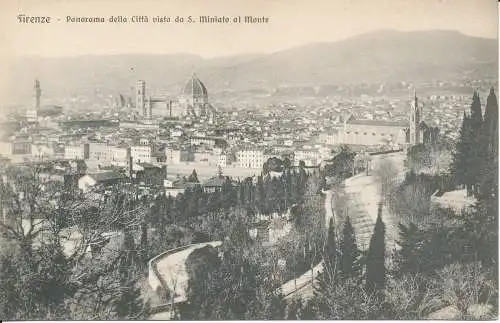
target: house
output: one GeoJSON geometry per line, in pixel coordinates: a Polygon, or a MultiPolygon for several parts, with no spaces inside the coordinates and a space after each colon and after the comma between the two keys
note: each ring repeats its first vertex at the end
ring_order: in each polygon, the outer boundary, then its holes
{"type": "Polygon", "coordinates": [[[120,147],[116,146],[118,147],[111,147],[111,162],[114,164],[119,164],[117,165],[123,164],[121,165],[126,164],[130,155],[130,151],[128,147],[120,147]]]}
{"type": "Polygon", "coordinates": [[[132,146],[130,149],[130,154],[134,162],[147,162],[147,163],[151,162],[153,150],[152,146],[148,145],[135,145],[137,146],[132,146]]]}
{"type": "Polygon", "coordinates": [[[235,159],[234,155],[230,152],[227,152],[227,151],[220,154],[217,161],[217,166],[223,167],[227,167],[227,166],[232,164],[232,163],[235,159]]]}
{"type": "Polygon", "coordinates": [[[245,149],[242,149],[237,152],[237,156],[239,167],[246,168],[253,168],[262,169],[263,165],[266,160],[263,149],[256,149],[249,148],[245,149]]]}
{"type": "Polygon", "coordinates": [[[85,156],[84,151],[85,153],[85,147],[84,145],[78,146],[66,145],[64,149],[64,159],[77,160],[83,160],[85,156]]]}
{"type": "Polygon", "coordinates": [[[92,187],[100,186],[105,187],[114,185],[118,183],[123,182],[127,179],[125,175],[114,171],[103,172],[90,174],[85,175],[78,180],[78,188],[84,192],[88,192],[92,187]]]}
{"type": "Polygon", "coordinates": [[[43,158],[48,158],[54,156],[55,153],[53,148],[52,147],[48,145],[38,144],[32,144],[31,147],[31,152],[33,157],[42,159],[43,158]]]}
{"type": "Polygon", "coordinates": [[[300,149],[295,151],[294,156],[294,165],[299,167],[300,161],[304,161],[305,165],[305,166],[309,167],[316,166],[321,162],[321,155],[319,151],[314,149],[300,149]]]}
{"type": "Polygon", "coordinates": [[[202,184],[202,185],[204,192],[212,193],[218,191],[222,191],[226,184],[227,185],[231,185],[231,181],[228,177],[224,176],[221,174],[218,175],[209,179],[202,184]]]}
{"type": "Polygon", "coordinates": [[[189,183],[185,177],[181,178],[177,177],[175,180],[167,179],[164,180],[165,195],[175,197],[179,194],[183,194],[187,188],[193,189],[201,184],[198,183],[190,182],[189,183]]]}
{"type": "Polygon", "coordinates": [[[193,161],[195,160],[195,156],[193,152],[189,149],[169,149],[165,151],[167,164],[168,163],[175,164],[179,164],[183,162],[188,162],[193,161]]]}

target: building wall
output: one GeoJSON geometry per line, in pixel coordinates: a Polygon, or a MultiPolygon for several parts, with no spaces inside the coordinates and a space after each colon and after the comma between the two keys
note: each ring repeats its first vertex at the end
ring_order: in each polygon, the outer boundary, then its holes
{"type": "Polygon", "coordinates": [[[31,154],[31,142],[27,141],[20,141],[18,142],[13,142],[12,145],[12,154],[15,155],[22,155],[31,154]]]}
{"type": "Polygon", "coordinates": [[[31,109],[30,109],[26,111],[26,118],[28,122],[36,122],[38,119],[38,114],[37,110],[31,109]]]}
{"type": "Polygon", "coordinates": [[[0,155],[2,155],[7,156],[12,155],[12,149],[13,151],[12,143],[8,142],[0,142],[0,155]]]}
{"type": "Polygon", "coordinates": [[[402,144],[406,142],[406,138],[405,127],[399,126],[388,126],[368,125],[346,124],[342,132],[342,143],[346,144],[361,145],[379,145],[384,144],[388,141],[394,143],[402,144]]]}
{"type": "Polygon", "coordinates": [[[108,162],[112,160],[112,155],[111,148],[112,147],[107,144],[101,143],[89,143],[89,158],[90,160],[101,161],[108,161],[108,162]]]}
{"type": "Polygon", "coordinates": [[[32,144],[31,150],[32,156],[39,158],[45,158],[54,156],[54,151],[52,147],[45,145],[36,145],[32,144]]]}
{"type": "Polygon", "coordinates": [[[64,157],[64,159],[70,159],[72,160],[79,159],[83,160],[84,158],[84,147],[83,145],[81,146],[65,146],[64,157]]]}
{"type": "Polygon", "coordinates": [[[152,147],[150,146],[132,146],[130,150],[130,153],[134,163],[141,162],[151,162],[152,147]]]}
{"type": "Polygon", "coordinates": [[[127,148],[123,147],[112,147],[111,149],[112,161],[120,163],[124,163],[128,162],[128,157],[129,153],[127,148]]]}
{"type": "Polygon", "coordinates": [[[242,151],[238,151],[237,156],[239,166],[243,168],[262,168],[265,161],[266,161],[263,150],[240,150],[242,151]]]}
{"type": "Polygon", "coordinates": [[[177,150],[167,149],[166,152],[166,159],[168,163],[177,164],[179,164],[183,162],[187,162],[194,161],[195,159],[195,154],[189,150],[177,150]]]}
{"type": "Polygon", "coordinates": [[[223,154],[220,155],[217,162],[217,166],[226,167],[232,163],[231,156],[228,154],[223,153],[223,154]]]}
{"type": "Polygon", "coordinates": [[[215,147],[215,143],[216,143],[215,139],[211,138],[206,138],[194,137],[190,139],[191,146],[192,145],[199,145],[203,144],[210,147],[215,147]]]}
{"type": "Polygon", "coordinates": [[[304,161],[307,167],[308,166],[317,166],[321,161],[321,156],[319,151],[315,150],[296,150],[294,154],[294,163],[295,165],[299,165],[300,161],[304,161]]]}
{"type": "Polygon", "coordinates": [[[153,123],[135,122],[120,122],[119,127],[125,129],[145,130],[150,131],[159,132],[160,128],[159,124],[152,122],[153,123]]]}

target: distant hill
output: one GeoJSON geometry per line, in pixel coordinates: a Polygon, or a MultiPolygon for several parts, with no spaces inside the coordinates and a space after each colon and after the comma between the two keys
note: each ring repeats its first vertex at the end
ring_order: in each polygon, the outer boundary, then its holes
{"type": "Polygon", "coordinates": [[[264,90],[271,91],[279,87],[309,87],[359,83],[364,82],[368,84],[405,81],[414,82],[437,80],[457,80],[467,78],[479,79],[497,76],[497,40],[473,37],[452,31],[432,31],[404,32],[385,30],[370,33],[331,43],[315,43],[293,48],[270,54],[254,54],[208,59],[189,54],[88,56],[55,58],[18,57],[9,67],[8,74],[15,85],[10,88],[11,93],[0,92],[0,100],[13,96],[17,99],[30,97],[33,79],[37,77],[41,80],[43,95],[47,97],[66,97],[70,95],[92,95],[99,91],[105,94],[132,94],[136,79],[146,79],[151,94],[178,94],[189,75],[194,72],[206,85],[210,93],[222,91],[226,93],[264,90]]]}

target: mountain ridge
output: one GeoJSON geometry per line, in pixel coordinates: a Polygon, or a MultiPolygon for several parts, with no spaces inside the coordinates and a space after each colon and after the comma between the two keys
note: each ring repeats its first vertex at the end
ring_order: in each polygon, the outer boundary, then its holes
{"type": "Polygon", "coordinates": [[[66,57],[17,57],[8,69],[9,83],[17,85],[9,89],[10,93],[2,93],[0,98],[10,95],[20,98],[29,96],[33,79],[39,77],[46,97],[65,97],[69,95],[91,95],[96,92],[129,94],[138,79],[145,80],[152,95],[163,93],[173,95],[179,93],[186,79],[194,72],[205,83],[210,93],[221,91],[249,91],[260,89],[271,91],[276,88],[294,86],[326,86],[344,84],[373,83],[383,83],[405,81],[416,83],[437,80],[496,77],[498,67],[497,40],[466,35],[457,31],[442,30],[432,31],[399,31],[390,29],[371,32],[332,42],[319,42],[306,44],[268,54],[247,54],[208,58],[193,54],[180,53],[174,54],[129,54],[93,55],[66,57]]]}

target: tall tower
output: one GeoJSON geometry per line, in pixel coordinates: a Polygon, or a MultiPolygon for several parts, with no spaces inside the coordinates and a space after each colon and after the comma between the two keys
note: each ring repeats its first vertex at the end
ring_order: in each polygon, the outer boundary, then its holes
{"type": "Polygon", "coordinates": [[[416,94],[416,90],[414,88],[414,97],[409,99],[410,109],[410,114],[409,118],[410,128],[410,144],[415,145],[420,143],[420,126],[422,115],[422,108],[418,104],[418,99],[416,94]]]}
{"type": "Polygon", "coordinates": [[[34,83],[33,100],[32,106],[26,110],[26,117],[28,122],[37,122],[38,120],[38,113],[40,106],[41,90],[40,83],[38,79],[35,79],[34,83]]]}
{"type": "Polygon", "coordinates": [[[39,80],[37,79],[35,79],[34,86],[34,104],[33,108],[38,112],[38,111],[40,107],[41,89],[39,80]]]}
{"type": "Polygon", "coordinates": [[[145,108],[146,89],[146,85],[145,81],[141,80],[139,80],[138,82],[137,80],[136,93],[136,109],[146,115],[145,108]]]}

